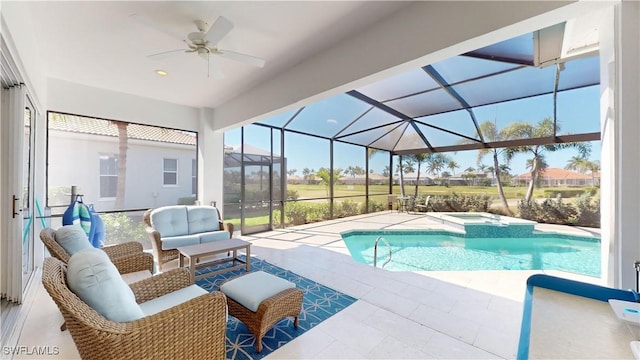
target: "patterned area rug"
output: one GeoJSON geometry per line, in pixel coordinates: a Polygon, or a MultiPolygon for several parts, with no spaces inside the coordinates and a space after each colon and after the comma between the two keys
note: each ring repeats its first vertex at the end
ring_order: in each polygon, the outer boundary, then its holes
{"type": "MultiPolygon", "coordinates": [[[[251,257],[251,271],[264,271],[295,283],[304,293],[302,309],[299,319],[299,325],[297,329],[293,327],[293,318],[287,318],[274,325],[263,338],[263,348],[261,353],[255,353],[255,339],[242,322],[229,315],[227,326],[227,332],[226,355],[227,359],[260,359],[342,310],[353,303],[356,299],[340,292],[315,282],[285,269],[278,267],[256,257],[251,257]]],[[[241,269],[195,281],[200,286],[208,291],[217,291],[221,283],[230,278],[246,273],[245,269],[241,269]]],[[[210,271],[214,269],[232,266],[228,263],[208,268],[199,269],[196,274],[210,271]]]]}

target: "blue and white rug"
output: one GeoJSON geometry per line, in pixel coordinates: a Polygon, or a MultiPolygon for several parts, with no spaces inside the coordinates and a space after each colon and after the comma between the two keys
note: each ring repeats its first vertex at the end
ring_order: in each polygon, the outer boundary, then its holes
{"type": "MultiPolygon", "coordinates": [[[[278,267],[256,257],[251,257],[251,271],[264,271],[295,283],[304,293],[301,313],[299,317],[299,325],[297,329],[293,327],[293,318],[287,318],[274,325],[263,338],[263,348],[260,354],[255,352],[255,339],[243,323],[230,315],[227,326],[226,358],[240,360],[249,359],[260,359],[342,310],[353,303],[356,299],[321,284],[317,283],[283,268],[278,267]]],[[[204,278],[196,281],[197,284],[208,291],[217,291],[220,284],[232,277],[247,273],[243,268],[211,277],[204,278]]],[[[197,270],[196,274],[211,271],[211,267],[197,270]]],[[[216,266],[213,268],[221,268],[231,266],[231,263],[216,266]]]]}

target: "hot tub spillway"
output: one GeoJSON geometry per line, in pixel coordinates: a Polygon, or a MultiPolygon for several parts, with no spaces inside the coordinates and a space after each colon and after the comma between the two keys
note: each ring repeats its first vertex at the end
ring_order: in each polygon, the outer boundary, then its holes
{"type": "Polygon", "coordinates": [[[453,227],[460,230],[464,230],[466,238],[514,238],[533,237],[534,228],[537,223],[533,221],[526,220],[487,213],[427,213],[431,219],[453,227]]]}
{"type": "Polygon", "coordinates": [[[502,223],[498,224],[464,224],[465,234],[467,238],[519,238],[532,237],[533,235],[534,225],[526,224],[505,224],[502,223]]]}

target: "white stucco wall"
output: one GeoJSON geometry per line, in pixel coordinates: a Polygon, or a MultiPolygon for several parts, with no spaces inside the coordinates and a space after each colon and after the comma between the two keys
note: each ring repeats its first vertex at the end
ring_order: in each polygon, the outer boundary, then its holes
{"type": "MultiPolygon", "coordinates": [[[[192,182],[191,173],[192,161],[196,155],[196,146],[130,139],[128,142],[126,183],[124,207],[128,209],[142,209],[177,204],[179,198],[192,196],[192,182]],[[178,176],[177,185],[163,185],[163,162],[164,158],[178,159],[178,176]]],[[[94,204],[96,211],[105,211],[114,210],[115,198],[100,198],[100,155],[118,155],[118,138],[56,131],[49,131],[49,171],[48,176],[49,188],[60,187],[78,186],[78,190],[84,197],[84,202],[94,204]]]]}

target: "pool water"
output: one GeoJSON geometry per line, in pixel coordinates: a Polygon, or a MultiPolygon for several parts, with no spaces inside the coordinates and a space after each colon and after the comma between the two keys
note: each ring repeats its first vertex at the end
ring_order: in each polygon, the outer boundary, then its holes
{"type": "MultiPolygon", "coordinates": [[[[392,254],[391,261],[383,268],[394,271],[462,271],[485,270],[558,270],[598,277],[600,273],[600,239],[595,237],[584,237],[552,233],[536,233],[524,238],[485,238],[479,237],[467,238],[462,234],[439,230],[402,231],[356,230],[342,233],[342,237],[355,261],[373,265],[374,243],[380,235],[391,245],[392,254]]],[[[383,240],[378,243],[377,263],[379,268],[389,257],[389,248],[383,240]]]]}

